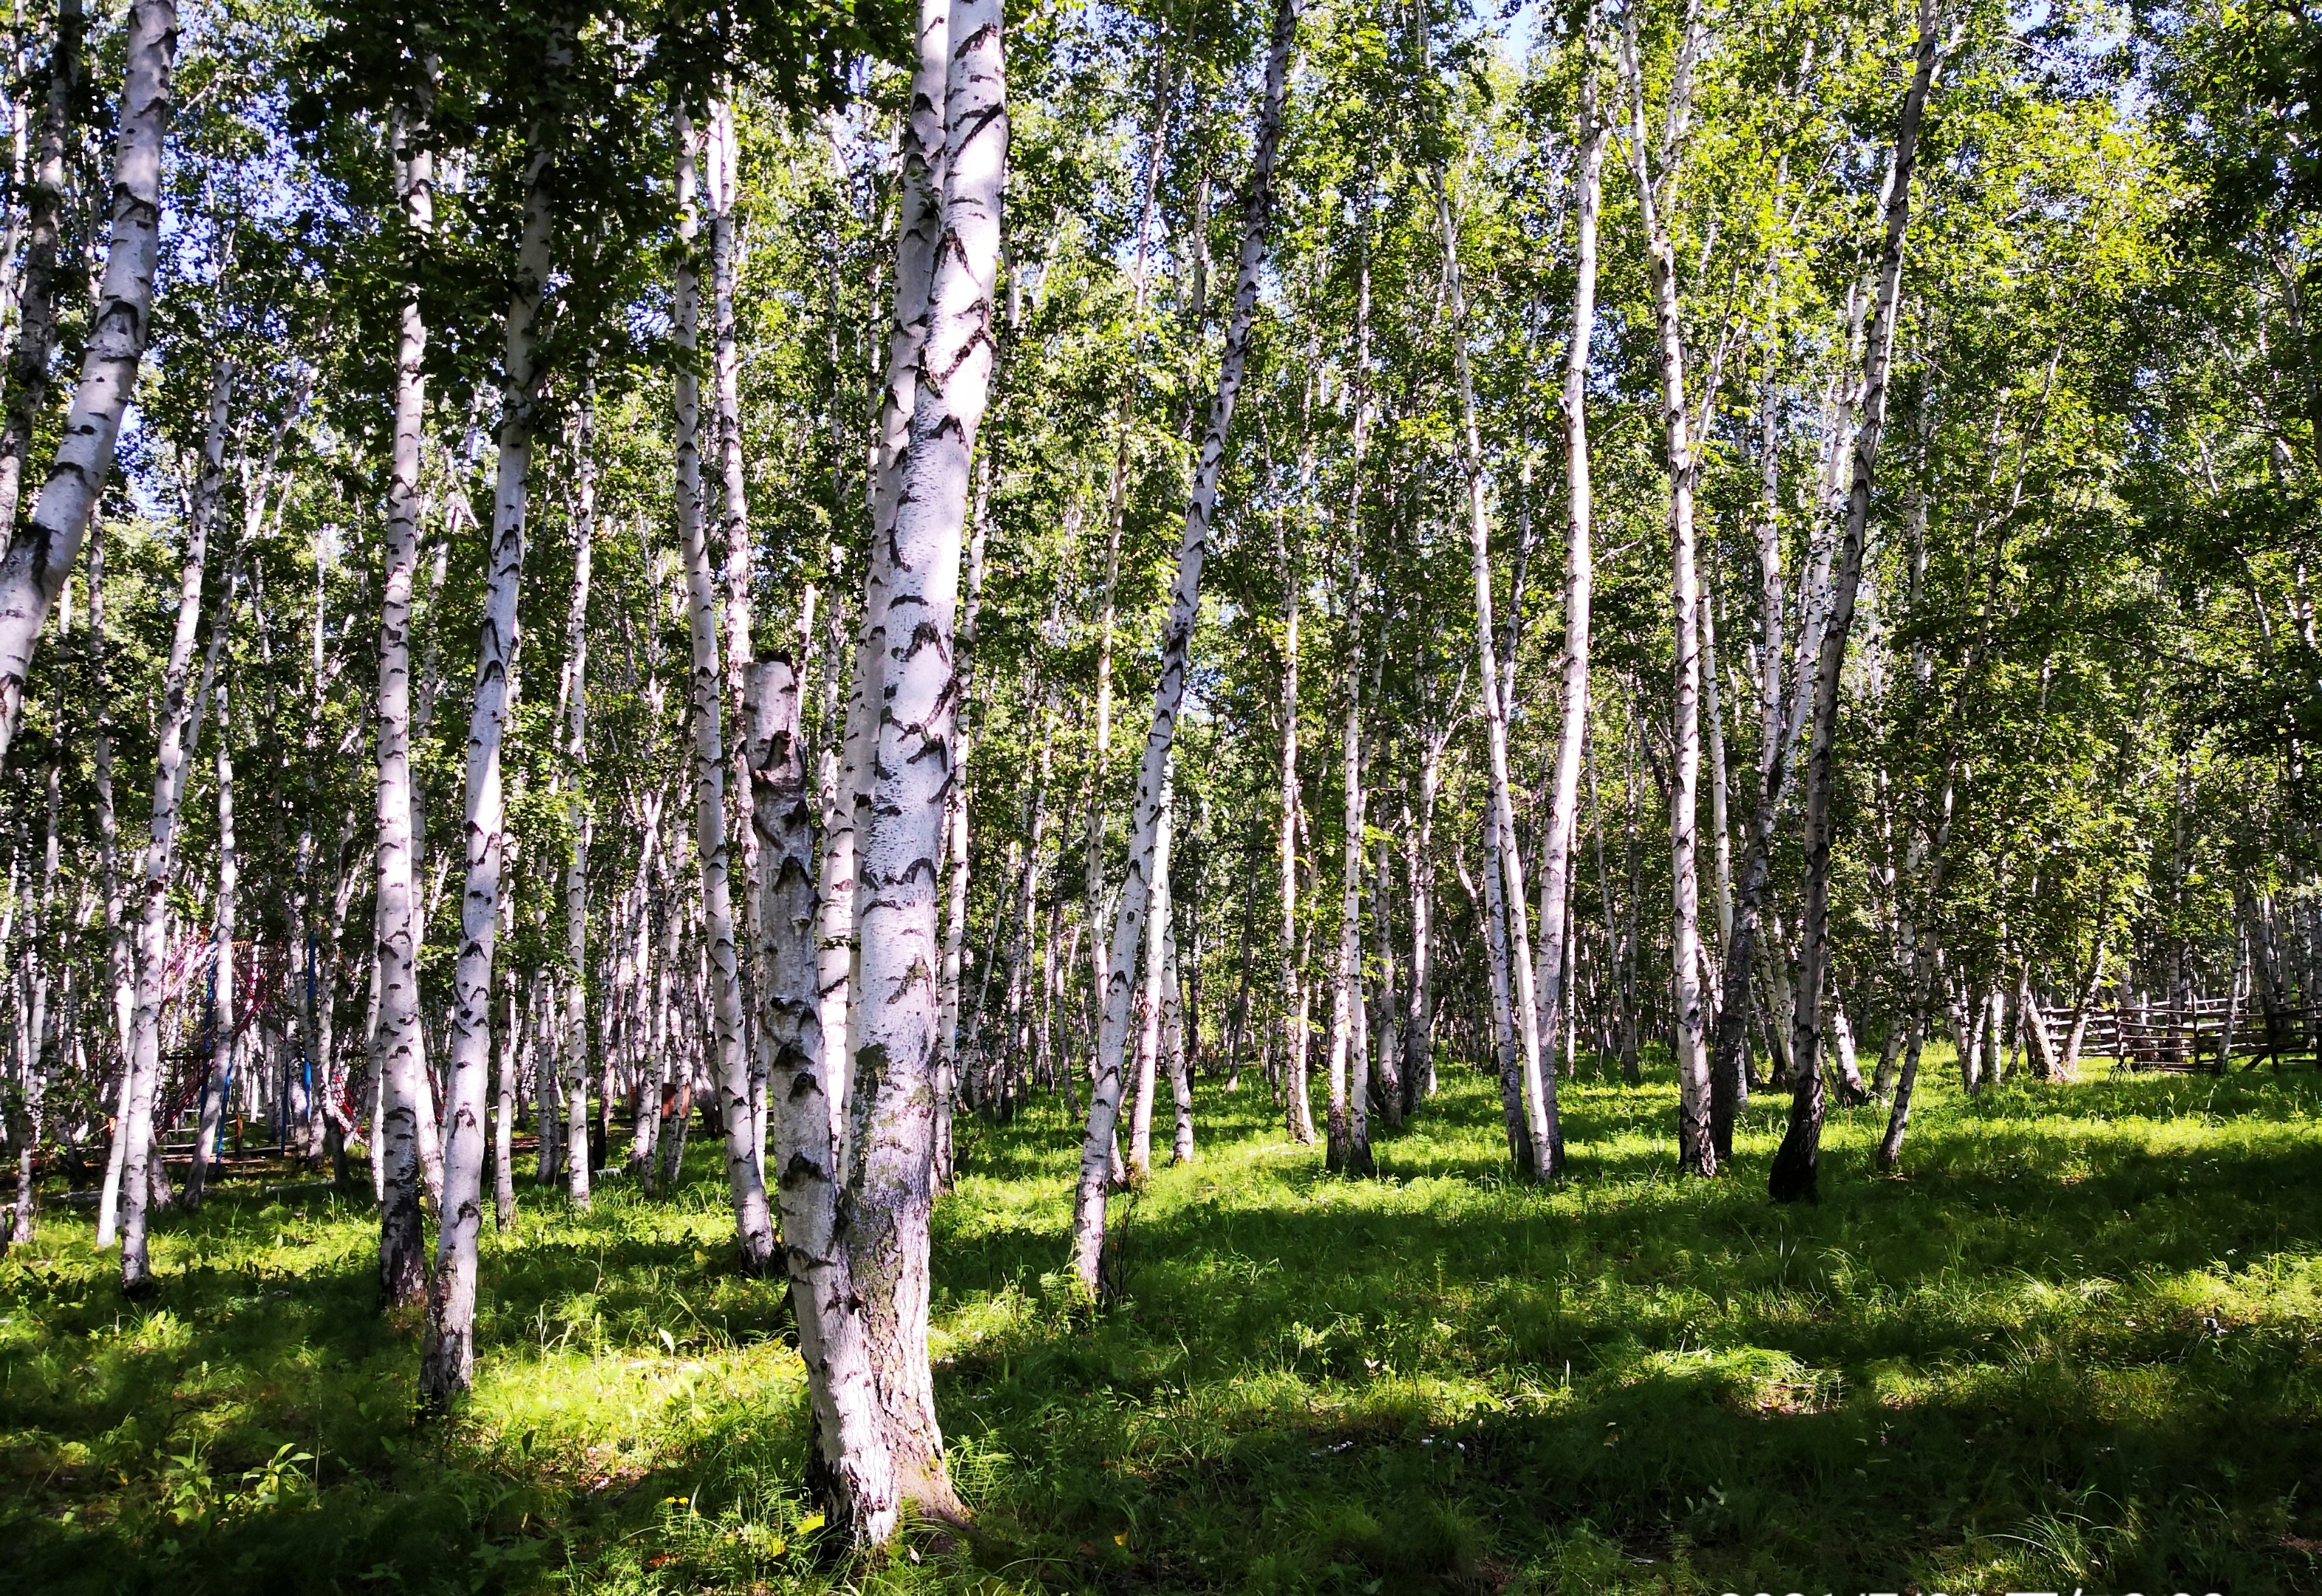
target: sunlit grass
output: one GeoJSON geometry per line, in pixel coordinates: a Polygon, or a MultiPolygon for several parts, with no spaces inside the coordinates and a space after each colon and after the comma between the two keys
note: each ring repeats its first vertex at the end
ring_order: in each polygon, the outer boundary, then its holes
{"type": "Polygon", "coordinates": [[[1761,1194],[1782,1105],[1761,1099],[1742,1127],[1740,1174],[1706,1185],[1673,1177],[1674,1092],[1582,1081],[1562,1090],[1575,1174],[1553,1191],[1512,1181],[1490,1088],[1461,1071],[1412,1128],[1379,1141],[1380,1180],[1335,1181],[1282,1136],[1261,1088],[1202,1089],[1201,1157],[1115,1203],[1129,1299],[1099,1317],[1076,1311],[1060,1281],[1074,1141],[1054,1103],[1005,1127],[962,1123],[963,1179],[938,1212],[936,1359],[954,1467],[982,1528],[968,1542],[914,1531],[908,1555],[869,1564],[836,1555],[803,1494],[804,1391],[779,1291],[731,1272],[722,1186],[705,1148],[676,1202],[646,1203],[612,1181],[587,1217],[528,1186],[517,1227],[486,1241],[487,1310],[475,1399],[443,1429],[411,1424],[416,1327],[373,1312],[370,1210],[317,1184],[232,1190],[160,1232],[159,1300],[127,1306],[70,1209],[0,1268],[0,1566],[36,1591],[590,1590],[1654,1591],[2044,1589],[2291,1591],[2320,1584],[2322,1150],[2314,1074],[2091,1078],[2070,1089],[2013,1084],[1969,1100],[1932,1059],[1902,1179],[1868,1172],[1883,1108],[1833,1112],[1820,1206],[1777,1209],[1761,1194]]]}

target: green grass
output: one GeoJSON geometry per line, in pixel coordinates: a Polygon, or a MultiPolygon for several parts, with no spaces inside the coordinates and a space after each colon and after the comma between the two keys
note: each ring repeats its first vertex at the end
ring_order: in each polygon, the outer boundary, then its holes
{"type": "Polygon", "coordinates": [[[1122,1213],[1129,1300],[1098,1318],[1074,1311],[1059,1280],[1072,1135],[1052,1104],[1006,1127],[961,1126],[964,1176],[937,1218],[938,1396],[955,1470],[983,1531],[964,1545],[916,1531],[894,1558],[852,1562],[816,1535],[800,1484],[804,1403],[779,1292],[730,1272],[722,1190],[705,1148],[675,1204],[642,1204],[615,1184],[586,1218],[528,1187],[517,1231],[488,1244],[477,1396],[447,1430],[412,1425],[416,1329],[373,1312],[370,1212],[319,1186],[227,1193],[161,1227],[158,1300],[124,1304],[81,1216],[59,1215],[0,1273],[0,1595],[35,1591],[1695,1591],[2051,1590],[2260,1592],[2322,1589],[2322,1152],[2316,1074],[2096,1079],[1961,1098],[1932,1061],[1901,1181],[1866,1172],[1882,1108],[1833,1116],[1820,1207],[1780,1210],[1761,1196],[1778,1105],[1751,1110],[1740,1176],[1707,1184],[1671,1177],[1671,1087],[1567,1086],[1575,1175],[1552,1192],[1510,1182],[1488,1088],[1462,1071],[1412,1128],[1380,1142],[1381,1180],[1336,1181],[1279,1136],[1261,1090],[1202,1089],[1200,1161],[1164,1173],[1122,1213]]]}

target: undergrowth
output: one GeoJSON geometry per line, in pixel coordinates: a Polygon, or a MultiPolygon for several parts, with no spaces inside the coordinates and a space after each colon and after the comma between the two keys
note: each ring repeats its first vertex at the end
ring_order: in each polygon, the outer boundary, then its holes
{"type": "Polygon", "coordinates": [[[228,1188],[158,1230],[159,1297],[125,1303],[79,1209],[51,1208],[37,1242],[0,1263],[0,1572],[14,1591],[2213,1591],[2243,1596],[2322,1588],[2321,1142],[2313,1072],[2010,1085],[1967,1099],[1930,1065],[1901,1179],[1868,1173],[1883,1108],[1833,1111],[1819,1206],[1776,1208],[1761,1192],[1780,1104],[1749,1111],[1738,1174],[1706,1184],[1673,1176],[1674,1090],[1574,1081],[1561,1094],[1574,1172],[1552,1190],[1510,1179],[1492,1089],[1461,1071],[1411,1126],[1378,1139],[1379,1180],[1340,1181],[1281,1136],[1261,1087],[1201,1086],[1199,1157],[1117,1207],[1126,1297],[1097,1316],[1076,1309],[1060,1275],[1074,1136],[1052,1102],[1006,1126],[960,1123],[963,1177],[937,1215],[937,1400],[974,1536],[913,1528],[892,1555],[857,1559],[831,1544],[803,1491],[804,1392],[780,1290],[736,1275],[716,1149],[701,1147],[674,1202],[645,1202],[610,1180],[587,1216],[528,1184],[515,1229],[487,1240],[476,1395],[449,1426],[414,1425],[416,1322],[375,1312],[370,1205],[316,1183],[228,1188]]]}

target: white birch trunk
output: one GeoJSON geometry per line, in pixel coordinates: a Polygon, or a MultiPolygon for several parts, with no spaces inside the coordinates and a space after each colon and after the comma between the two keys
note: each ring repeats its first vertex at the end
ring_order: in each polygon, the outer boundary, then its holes
{"type": "Polygon", "coordinates": [[[0,421],[0,548],[13,541],[20,504],[25,459],[40,420],[47,413],[51,386],[50,368],[57,341],[58,254],[61,216],[68,200],[68,150],[73,137],[72,98],[80,88],[85,24],[81,0],[59,0],[53,23],[54,41],[46,78],[41,120],[26,195],[26,222],[16,340],[8,370],[8,402],[5,421],[0,421]]]}
{"type": "Polygon", "coordinates": [[[1161,815],[1152,853],[1153,879],[1143,944],[1144,960],[1142,983],[1134,1011],[1138,1028],[1136,1081],[1132,1101],[1127,1163],[1129,1183],[1140,1187],[1149,1180],[1151,1166],[1151,1127],[1160,1048],[1166,966],[1162,931],[1170,918],[1169,874],[1173,839],[1174,757],[1164,765],[1161,815]]]}
{"type": "Polygon", "coordinates": [[[1716,1172],[1699,957],[1696,792],[1700,755],[1698,609],[1693,516],[1694,462],[1674,247],[1664,212],[1690,113],[1691,68],[1702,38],[1697,14],[1689,6],[1660,142],[1658,177],[1645,126],[1642,75],[1637,58],[1638,17],[1631,11],[1622,43],[1630,98],[1630,155],[1647,245],[1654,307],[1667,461],[1675,656],[1669,813],[1672,870],[1671,991],[1676,1016],[1672,1043],[1679,1089],[1679,1164],[1688,1172],[1709,1176],[1716,1172]]]}
{"type": "MultiPolygon", "coordinates": [[[[901,166],[894,309],[872,454],[870,505],[873,545],[891,534],[900,503],[928,322],[928,300],[936,266],[946,161],[947,96],[952,59],[950,0],[919,0],[916,59],[910,106],[900,132],[901,166]]],[[[873,642],[885,627],[883,577],[875,561],[868,567],[850,684],[836,802],[828,806],[820,880],[822,925],[818,957],[824,1035],[838,1053],[829,1094],[841,1163],[847,1163],[856,1039],[851,1031],[863,892],[859,866],[858,808],[872,776],[882,713],[881,661],[873,642]]]]}
{"type": "Polygon", "coordinates": [[[125,67],[110,188],[110,244],[85,343],[82,367],[55,459],[23,535],[12,541],[0,562],[0,767],[19,724],[29,665],[50,609],[75,562],[113,462],[116,436],[133,394],[148,338],[159,253],[164,147],[173,110],[172,73],[178,23],[171,0],[134,0],[129,11],[124,50],[125,67]]]}
{"type": "Polygon", "coordinates": [[[988,449],[978,459],[973,530],[967,552],[964,597],[957,631],[955,712],[950,755],[955,779],[946,798],[945,818],[946,898],[941,975],[937,1095],[938,1120],[937,1169],[939,1182],[947,1187],[954,1174],[950,1119],[957,1086],[960,1049],[961,986],[967,926],[970,881],[968,804],[968,767],[974,742],[969,709],[988,525],[992,461],[988,449]]]}
{"type": "MultiPolygon", "coordinates": [[[[416,263],[412,262],[401,290],[389,479],[384,530],[377,731],[376,1028],[370,1060],[379,1098],[370,1137],[375,1184],[380,1194],[379,1289],[383,1304],[392,1307],[419,1301],[426,1287],[420,1195],[420,1125],[431,1110],[418,997],[415,805],[411,760],[410,630],[419,533],[426,329],[420,306],[416,263]]],[[[422,130],[408,113],[399,113],[391,123],[397,184],[406,231],[423,242],[433,230],[434,168],[422,130]]]]}
{"type": "Polygon", "coordinates": [[[894,1534],[901,1496],[878,1409],[862,1299],[854,1288],[842,1224],[840,1170],[836,1162],[820,1020],[816,853],[799,725],[798,679],[786,663],[776,661],[754,667],[747,752],[752,779],[752,812],[761,858],[760,1018],[771,1043],[769,1088],[771,1154],[781,1208],[782,1245],[814,1420],[815,1449],[809,1473],[832,1520],[859,1542],[877,1544],[894,1534]]]}
{"type": "Polygon", "coordinates": [[[1814,684],[1814,719],[1805,771],[1804,848],[1805,872],[1798,989],[1793,1034],[1793,1098],[1788,1123],[1769,1176],[1769,1193],[1778,1201],[1811,1198],[1816,1192],[1819,1145],[1824,1107],[1817,1054],[1819,1022],[1829,954],[1828,907],[1833,752],[1841,678],[1862,566],[1875,461],[1886,413],[1917,137],[1940,56],[1934,0],[1921,0],[1914,74],[1904,98],[1888,180],[1877,303],[1865,352],[1862,415],[1855,434],[1846,521],[1827,622],[1822,633],[1814,684]]]}
{"type": "MultiPolygon", "coordinates": [[[[1348,660],[1348,702],[1342,743],[1343,822],[1340,919],[1332,996],[1327,1167],[1342,1173],[1365,1176],[1375,1172],[1367,1138],[1368,1060],[1365,1038],[1361,937],[1365,806],[1361,734],[1360,659],[1358,651],[1348,660]]],[[[1350,625],[1359,630],[1359,607],[1350,604],[1350,625]]]]}
{"type": "MultiPolygon", "coordinates": [[[[681,252],[676,274],[674,322],[677,458],[676,510],[686,570],[691,660],[690,701],[694,736],[695,827],[711,1002],[711,1069],[725,1134],[727,1171],[743,1266],[750,1273],[763,1273],[771,1264],[774,1245],[752,1110],[741,978],[735,939],[726,814],[718,605],[705,534],[699,445],[699,397],[690,363],[697,345],[699,305],[698,269],[693,260],[694,137],[681,108],[677,118],[677,173],[681,252]]],[[[585,1160],[585,1147],[571,1154],[585,1160]]]]}
{"type": "Polygon", "coordinates": [[[1301,0],[1279,0],[1275,16],[1243,229],[1234,306],[1225,339],[1218,382],[1193,481],[1162,647],[1153,716],[1141,761],[1129,863],[1114,918],[1091,1103],[1076,1190],[1072,1266],[1082,1289],[1092,1296],[1098,1290],[1104,1238],[1107,1178],[1122,1087],[1121,1070],[1130,999],[1129,968],[1143,926],[1161,809],[1163,777],[1184,692],[1192,635],[1198,616],[1200,576],[1214,515],[1225,444],[1246,365],[1266,242],[1274,171],[1301,0]]]}
{"type": "MultiPolygon", "coordinates": [[[[584,396],[573,426],[573,487],[570,514],[575,543],[574,579],[567,620],[564,704],[567,716],[563,767],[571,840],[564,882],[567,973],[565,1044],[570,1068],[571,1145],[587,1149],[588,1100],[587,991],[589,856],[594,814],[588,798],[587,699],[588,616],[595,528],[595,470],[590,397],[584,396]]],[[[587,1212],[591,1203],[591,1159],[586,1155],[571,1160],[567,1173],[569,1199],[577,1209],[587,1212]]]]}
{"type": "Polygon", "coordinates": [[[197,1208],[205,1197],[207,1171],[222,1126],[231,1079],[236,1028],[235,948],[239,862],[233,809],[233,767],[230,744],[227,690],[222,682],[217,686],[218,733],[215,762],[218,869],[213,944],[215,971],[210,1060],[202,1093],[197,1138],[182,1201],[189,1208],[197,1208]]]}
{"type": "MultiPolygon", "coordinates": [[[[156,1289],[147,1250],[154,1155],[152,1115],[161,1072],[160,1027],[169,945],[169,889],[175,872],[178,811],[190,754],[198,737],[197,694],[189,694],[187,678],[199,620],[208,541],[222,479],[228,414],[234,378],[231,360],[220,360],[214,382],[201,475],[190,500],[176,623],[163,678],[150,835],[143,855],[134,965],[135,999],[123,1095],[121,1281],[124,1294],[142,1297],[156,1289]]],[[[212,662],[230,616],[233,572],[229,570],[213,622],[212,662]]]]}
{"type": "MultiPolygon", "coordinates": [[[[507,843],[502,746],[514,682],[518,604],[541,376],[537,363],[538,319],[551,265],[552,179],[548,114],[544,109],[529,140],[526,198],[505,327],[501,415],[498,436],[493,519],[465,771],[464,879],[443,1117],[443,1173],[435,1266],[429,1284],[427,1326],[418,1384],[423,1405],[438,1412],[466,1393],[472,1382],[478,1259],[486,1145],[485,1100],[491,1069],[493,974],[507,843]]],[[[546,49],[547,73],[558,78],[571,60],[570,38],[552,32],[546,49]]],[[[586,1169],[585,1140],[573,1163],[586,1169]]]]}
{"type": "MultiPolygon", "coordinates": [[[[1578,114],[1580,139],[1575,181],[1575,287],[1562,392],[1568,497],[1568,544],[1564,645],[1560,688],[1562,709],[1549,815],[1541,848],[1539,960],[1535,988],[1540,1011],[1552,1021],[1566,999],[1571,963],[1566,935],[1577,864],[1578,789],[1590,709],[1591,615],[1593,600],[1593,501],[1586,413],[1587,377],[1595,322],[1601,172],[1609,123],[1597,114],[1595,62],[1602,9],[1592,4],[1583,41],[1585,55],[1578,114]]],[[[1560,1174],[1565,1162],[1559,1126],[1550,1117],[1550,1138],[1539,1148],[1540,1175],[1560,1174]]],[[[1552,1067],[1542,1073],[1551,1095],[1555,1075],[1552,1067]]]]}
{"type": "Polygon", "coordinates": [[[1487,853],[1497,884],[1488,889],[1497,935],[1486,939],[1495,990],[1495,1018],[1504,991],[1508,1022],[1502,1045],[1504,1096],[1511,1062],[1517,1072],[1520,1101],[1509,1100],[1510,1135],[1520,1172],[1529,1178],[1547,1178],[1555,1172],[1560,1136],[1556,1119],[1553,1074],[1541,1070],[1539,1017],[1522,865],[1516,841],[1512,789],[1508,773],[1507,684],[1503,684],[1495,638],[1486,486],[1466,338],[1464,294],[1458,269],[1457,224],[1437,172],[1439,222],[1444,237],[1446,295],[1451,317],[1454,369],[1461,402],[1463,456],[1471,566],[1476,589],[1481,693],[1485,709],[1487,762],[1487,853]],[[1523,1116],[1520,1147],[1513,1117],[1523,1116]]]}
{"type": "Polygon", "coordinates": [[[866,628],[877,664],[879,722],[864,801],[857,808],[856,969],[848,1021],[856,1079],[848,1108],[849,1256],[853,1283],[864,1302],[874,1389],[902,1500],[934,1518],[965,1519],[946,1466],[928,1355],[939,960],[937,884],[953,715],[955,627],[974,456],[990,392],[997,332],[994,311],[1009,128],[1000,0],[954,0],[950,16],[940,238],[927,295],[927,327],[891,533],[875,540],[866,583],[866,628]]]}
{"type": "Polygon", "coordinates": [[[1307,1079],[1308,1046],[1298,952],[1296,835],[1300,795],[1298,771],[1300,615],[1303,581],[1284,527],[1286,517],[1277,516],[1277,553],[1284,588],[1284,631],[1282,688],[1282,739],[1280,765],[1278,850],[1282,916],[1279,962],[1282,992],[1283,1079],[1286,1107],[1285,1129],[1294,1143],[1306,1146],[1315,1140],[1307,1079]]]}

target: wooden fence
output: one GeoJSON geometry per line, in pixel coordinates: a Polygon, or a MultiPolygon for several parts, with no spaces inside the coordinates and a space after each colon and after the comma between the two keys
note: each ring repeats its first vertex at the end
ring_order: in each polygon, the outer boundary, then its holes
{"type": "MultiPolygon", "coordinates": [[[[2221,1069],[2229,1057],[2252,1067],[2269,1062],[2278,1064],[2288,1055],[2316,1053],[2317,1028],[2322,1028],[2322,1008],[2276,1007],[2223,998],[2196,998],[2180,1004],[2150,1003],[2089,1010],[2081,1054],[2115,1057],[2132,1069],[2185,1071],[2221,1069]]],[[[2052,1048],[2061,1056],[2071,1033],[2075,1016],[2067,1008],[2051,1008],[2042,1014],[2052,1048]]]]}

